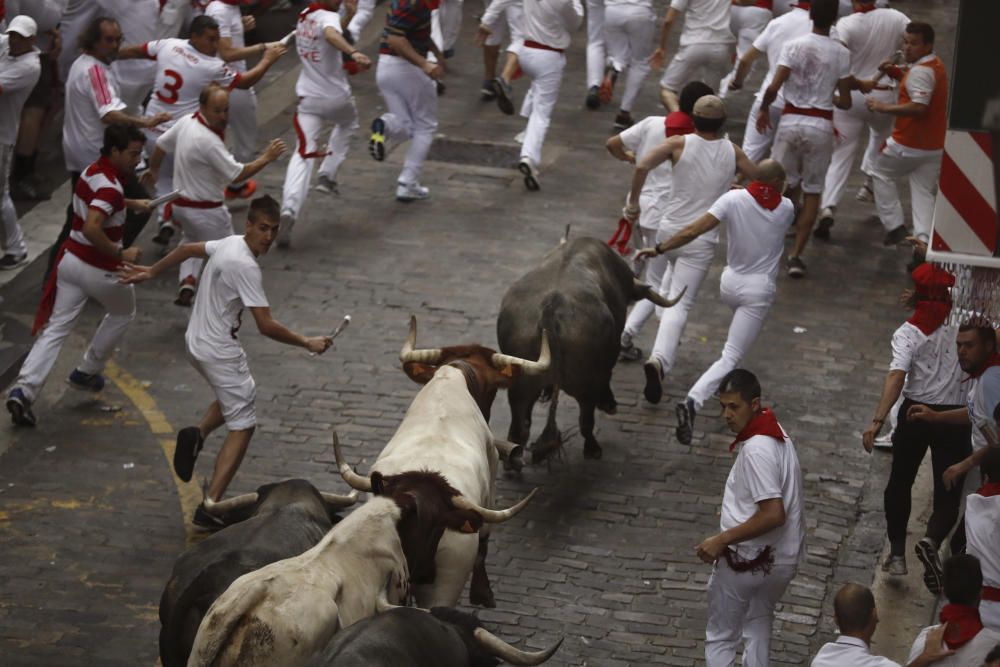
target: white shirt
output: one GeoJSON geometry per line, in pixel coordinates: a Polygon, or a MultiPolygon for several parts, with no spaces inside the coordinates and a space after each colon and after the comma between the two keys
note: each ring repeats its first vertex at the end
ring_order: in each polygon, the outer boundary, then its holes
{"type": "MultiPolygon", "coordinates": [[[[245,47],[245,37],[241,11],[238,5],[230,4],[216,0],[212,0],[205,9],[205,15],[215,19],[219,26],[219,32],[220,38],[227,38],[231,40],[232,47],[237,49],[245,47]]],[[[230,67],[240,72],[246,71],[246,64],[245,60],[229,62],[230,67]]]]}
{"type": "Polygon", "coordinates": [[[804,501],[802,491],[802,476],[794,445],[786,433],[784,443],[768,436],[756,435],[738,445],[739,451],[727,480],[723,497],[720,524],[721,531],[726,531],[748,521],[759,509],[757,502],[778,498],[782,499],[786,518],[784,524],[762,535],[729,547],[745,560],[754,559],[767,545],[772,547],[775,565],[797,564],[803,551],[805,532],[803,520],[804,501]]]}
{"type": "MultiPolygon", "coordinates": [[[[850,76],[850,53],[844,45],[826,36],[810,33],[788,42],[782,49],[778,65],[788,67],[791,71],[783,86],[785,102],[798,107],[833,111],[833,95],[839,81],[850,76]]],[[[832,122],[824,118],[788,113],[782,115],[782,126],[802,125],[833,132],[832,122]]]]}
{"type": "Polygon", "coordinates": [[[773,282],[776,278],[784,248],[785,233],[794,222],[794,204],[785,196],[774,210],[769,210],[759,204],[746,189],[725,192],[707,211],[727,227],[727,266],[738,274],[767,274],[773,282]]]}
{"type": "MultiPolygon", "coordinates": [[[[934,667],[982,667],[986,656],[1000,641],[1000,633],[985,627],[952,655],[933,662],[934,667]]],[[[912,645],[908,662],[912,662],[924,651],[927,633],[941,626],[929,626],[921,631],[912,645]]]]}
{"type": "Polygon", "coordinates": [[[222,239],[206,242],[205,249],[209,257],[202,273],[185,338],[189,353],[200,362],[222,361],[236,359],[244,354],[237,336],[244,308],[269,307],[263,288],[261,271],[256,259],[242,235],[234,235],[222,239]]]}
{"type": "Polygon", "coordinates": [[[325,10],[318,10],[301,17],[297,23],[295,40],[297,52],[302,63],[302,69],[296,84],[296,95],[300,97],[318,97],[327,98],[341,96],[350,96],[351,91],[346,72],[342,67],[343,60],[341,52],[330,44],[324,35],[325,29],[329,27],[342,34],[341,19],[337,12],[325,10]]]}
{"type": "Polygon", "coordinates": [[[567,49],[571,40],[571,33],[577,29],[582,22],[583,10],[580,0],[531,0],[524,3],[523,30],[525,39],[558,49],[567,49]]]}
{"type": "Polygon", "coordinates": [[[728,44],[737,41],[730,30],[730,16],[731,0],[671,0],[670,7],[679,12],[684,12],[684,24],[679,43],[681,47],[690,45],[716,43],[728,44]]]}
{"type": "Polygon", "coordinates": [[[1000,531],[996,530],[1000,522],[1000,496],[983,496],[978,493],[972,493],[966,496],[966,509],[965,514],[967,545],[966,552],[979,559],[982,571],[984,585],[1000,588],[1000,531]]]}
{"type": "MultiPolygon", "coordinates": [[[[640,195],[640,225],[649,229],[658,228],[663,211],[670,197],[671,189],[672,161],[666,160],[649,172],[640,195]]],[[[621,132],[619,136],[625,149],[634,152],[637,162],[651,150],[666,141],[665,116],[650,116],[621,132]]]]}
{"type": "MultiPolygon", "coordinates": [[[[793,39],[809,34],[812,29],[812,22],[809,16],[809,11],[794,7],[792,11],[770,21],[761,33],[754,41],[752,45],[754,49],[766,55],[768,62],[768,71],[756,96],[757,101],[761,100],[777,69],[781,51],[786,43],[793,39]]],[[[773,105],[784,106],[784,95],[783,90],[779,90],[778,95],[773,105]]]]}
{"type": "MultiPolygon", "coordinates": [[[[736,169],[734,144],[726,138],[706,140],[695,133],[684,135],[684,147],[679,160],[673,165],[671,194],[658,235],[658,241],[667,239],[708,211],[712,204],[728,190],[732,182],[736,169]]],[[[700,237],[716,244],[720,231],[716,228],[700,237]]]]}
{"type": "MultiPolygon", "coordinates": [[[[160,9],[159,0],[100,0],[104,10],[118,21],[126,44],[140,44],[153,40],[156,36],[160,9]]],[[[114,61],[112,68],[120,83],[133,82],[151,82],[155,74],[155,63],[144,59],[129,59],[114,61]]]]}
{"type": "Polygon", "coordinates": [[[843,635],[838,637],[836,641],[824,644],[811,663],[811,667],[901,667],[898,663],[881,656],[872,655],[868,646],[863,640],[843,635]]]}
{"type": "MultiPolygon", "coordinates": [[[[355,44],[360,40],[361,34],[367,24],[369,23],[374,11],[375,4],[375,0],[359,0],[355,14],[348,24],[348,29],[355,44]]],[[[346,5],[342,3],[340,9],[341,14],[346,12],[346,5]]]]}
{"type": "Polygon", "coordinates": [[[227,149],[223,140],[217,133],[192,114],[181,119],[157,139],[156,146],[174,155],[174,187],[187,199],[206,202],[222,202],[225,186],[233,181],[243,169],[244,165],[236,161],[227,149]]]}
{"type": "Polygon", "coordinates": [[[9,36],[3,33],[0,37],[0,145],[13,146],[16,142],[21,112],[24,103],[39,79],[40,71],[39,49],[35,48],[15,58],[9,51],[9,36]]]}
{"type": "Polygon", "coordinates": [[[879,75],[878,67],[881,63],[892,58],[893,53],[901,48],[905,28],[910,21],[906,15],[894,9],[885,8],[864,12],[852,13],[837,22],[837,38],[850,50],[851,66],[851,74],[861,80],[873,80],[879,75]]]}
{"type": "MultiPolygon", "coordinates": [[[[239,83],[240,74],[217,57],[205,55],[193,47],[187,39],[165,39],[148,42],[143,46],[149,58],[158,61],[154,90],[147,107],[147,115],[153,115],[163,112],[169,113],[175,120],[198,110],[198,99],[201,92],[209,83],[215,82],[231,90],[239,83]]],[[[168,126],[160,125],[163,130],[168,126]]]]}
{"type": "Polygon", "coordinates": [[[894,333],[892,339],[892,360],[889,367],[890,371],[900,370],[907,373],[902,395],[916,402],[937,405],[962,405],[965,389],[961,383],[963,374],[958,363],[956,341],[958,327],[954,325],[941,325],[929,337],[913,324],[905,322],[894,333]]]}
{"type": "Polygon", "coordinates": [[[970,379],[964,384],[968,386],[967,405],[969,417],[972,427],[972,443],[974,451],[986,446],[988,442],[981,430],[985,428],[991,429],[994,434],[1000,434],[993,418],[993,414],[1000,399],[1000,367],[993,366],[989,368],[977,378],[970,379]]]}
{"type": "Polygon", "coordinates": [[[72,63],[65,86],[64,122],[62,139],[66,169],[71,172],[82,172],[97,159],[102,146],[105,127],[102,118],[110,112],[124,109],[127,105],[120,99],[117,79],[107,64],[87,54],[82,54],[72,63]]]}

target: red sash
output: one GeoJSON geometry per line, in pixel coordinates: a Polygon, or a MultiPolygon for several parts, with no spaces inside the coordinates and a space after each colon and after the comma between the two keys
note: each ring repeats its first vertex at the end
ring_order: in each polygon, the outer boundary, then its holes
{"type": "Polygon", "coordinates": [[[832,121],[833,117],[833,111],[829,110],[813,108],[806,108],[798,107],[789,103],[786,103],[783,109],[783,114],[795,114],[813,117],[823,118],[832,121]]]}
{"type": "Polygon", "coordinates": [[[31,334],[36,335],[46,325],[52,314],[56,298],[58,266],[67,250],[89,265],[109,271],[117,271],[121,263],[121,259],[109,257],[93,246],[82,244],[68,237],[57,253],[57,259],[44,288],[42,299],[37,310],[31,334]]]}
{"type": "Polygon", "coordinates": [[[204,201],[192,200],[181,197],[171,201],[173,206],[188,207],[188,208],[205,209],[216,208],[222,206],[224,202],[218,201],[204,201]]]}
{"type": "Polygon", "coordinates": [[[556,48],[536,42],[532,40],[524,40],[524,46],[537,49],[552,51],[562,53],[565,51],[562,49],[556,48]]]}
{"type": "Polygon", "coordinates": [[[982,588],[981,599],[986,601],[995,602],[1000,602],[1000,588],[984,585],[982,588]]]}

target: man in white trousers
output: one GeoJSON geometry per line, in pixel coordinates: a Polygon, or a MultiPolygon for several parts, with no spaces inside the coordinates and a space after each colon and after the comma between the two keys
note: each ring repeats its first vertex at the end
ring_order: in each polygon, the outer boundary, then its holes
{"type": "MultiPolygon", "coordinates": [[[[605,0],[585,0],[586,6],[587,39],[586,58],[586,74],[587,92],[585,100],[585,107],[591,110],[597,110],[601,104],[601,87],[604,83],[606,72],[605,10],[605,0]]],[[[611,99],[606,86],[605,102],[611,99]]]]}
{"type": "Polygon", "coordinates": [[[436,84],[443,78],[445,71],[443,55],[431,38],[431,13],[437,6],[437,0],[391,0],[379,50],[379,58],[376,70],[376,81],[388,111],[372,121],[368,152],[377,161],[384,161],[386,140],[401,141],[410,140],[403,168],[397,180],[396,199],[403,202],[429,199],[429,189],[418,182],[422,166],[430,149],[437,126],[438,98],[436,84]],[[437,62],[431,62],[428,57],[432,52],[437,62]]]}
{"type": "Polygon", "coordinates": [[[281,204],[281,227],[278,239],[278,248],[289,247],[293,227],[305,204],[313,170],[317,160],[322,159],[319,179],[324,192],[337,193],[337,172],[347,154],[351,139],[358,129],[357,113],[347,73],[343,66],[344,55],[361,70],[367,70],[372,65],[367,56],[354,48],[343,35],[343,30],[350,20],[350,11],[346,17],[338,12],[342,0],[320,0],[301,12],[296,27],[296,48],[303,66],[295,87],[299,103],[292,119],[298,143],[287,168],[281,204]],[[334,124],[324,151],[320,141],[321,131],[326,123],[334,124]]]}
{"type": "MultiPolygon", "coordinates": [[[[834,109],[833,124],[837,130],[830,165],[827,171],[820,206],[821,210],[814,234],[817,238],[829,238],[837,207],[841,198],[859,146],[867,143],[861,168],[869,180],[872,162],[891,132],[892,117],[868,110],[865,93],[858,89],[851,91],[852,103],[849,110],[834,109]]],[[[851,75],[861,81],[874,81],[880,78],[879,66],[892,58],[902,44],[905,28],[910,21],[902,12],[888,8],[876,8],[874,0],[853,0],[854,13],[839,20],[836,25],[836,38],[848,48],[851,62],[850,67],[851,75]]],[[[886,103],[893,103],[895,95],[887,79],[868,93],[867,97],[886,103]]]]}
{"type": "Polygon", "coordinates": [[[765,667],[769,664],[769,645],[775,607],[794,576],[804,551],[805,533],[802,476],[794,444],[771,411],[761,405],[761,386],[755,374],[743,369],[734,369],[723,378],[719,387],[719,399],[728,428],[736,435],[729,451],[739,448],[726,483],[722,501],[719,533],[701,542],[695,549],[701,561],[715,564],[708,585],[708,613],[705,648],[706,664],[713,667],[734,665],[738,644],[743,643],[742,664],[746,667],[765,667]]]}
{"type": "MultiPolygon", "coordinates": [[[[284,141],[275,138],[257,158],[246,164],[238,162],[230,153],[225,144],[230,95],[227,89],[217,84],[209,84],[200,94],[198,111],[181,119],[158,139],[143,180],[147,183],[156,182],[166,154],[173,155],[173,182],[181,196],[173,201],[173,215],[183,230],[182,243],[194,243],[219,239],[233,234],[231,216],[223,201],[225,184],[250,178],[279,157],[285,150],[284,141]]],[[[181,264],[176,305],[189,307],[194,297],[202,263],[199,257],[191,257],[181,264]]]]}
{"type": "Polygon", "coordinates": [[[618,112],[613,125],[618,132],[633,125],[631,111],[641,86],[650,69],[649,60],[653,50],[656,25],[656,16],[652,7],[652,0],[605,0],[605,36],[609,63],[615,79],[626,71],[624,88],[618,112]]]}
{"type": "MultiPolygon", "coordinates": [[[[752,4],[746,5],[737,0],[733,0],[731,10],[731,20],[730,25],[732,33],[736,36],[736,46],[735,57],[737,64],[751,47],[753,43],[772,19],[773,0],[755,0],[752,4]]],[[[736,66],[732,71],[724,77],[720,83],[720,89],[719,96],[724,100],[728,92],[730,84],[736,74],[736,66]]]]}
{"type": "MultiPolygon", "coordinates": [[[[757,167],[721,131],[726,118],[724,103],[715,94],[699,98],[693,108],[694,133],[672,137],[651,150],[636,166],[625,214],[632,221],[641,215],[640,194],[649,171],[668,160],[672,163],[671,193],[656,240],[663,241],[704,214],[718,198],[730,188],[737,171],[752,179],[757,177],[757,167]]],[[[643,394],[647,401],[656,404],[661,400],[663,377],[672,369],[687,317],[714,256],[719,234],[717,229],[703,235],[695,241],[663,255],[669,263],[658,292],[669,295],[670,300],[680,299],[675,306],[663,311],[653,348],[643,368],[646,380],[643,394]]]]}
{"type": "Polygon", "coordinates": [[[980,560],[983,577],[982,598],[979,605],[980,616],[984,625],[995,631],[1000,631],[1000,531],[996,530],[1000,522],[1000,448],[990,447],[983,458],[981,468],[984,482],[977,490],[966,497],[965,524],[967,543],[966,552],[980,560]]]}
{"type": "Polygon", "coordinates": [[[785,234],[794,221],[794,206],[790,200],[782,196],[785,178],[784,170],[777,161],[769,159],[759,163],[757,180],[750,183],[746,189],[732,190],[724,194],[698,219],[655,247],[640,251],[640,255],[662,254],[690,243],[724,223],[727,231],[727,262],[720,279],[720,296],[722,301],[734,311],[721,357],[706,370],[689,390],[685,399],[677,407],[678,423],[675,436],[681,444],[689,445],[692,440],[695,417],[702,407],[716,392],[723,377],[738,366],[756,341],[776,295],[776,280],[784,247],[785,234]]]}
{"type": "Polygon", "coordinates": [[[134,316],[135,304],[133,288],[118,283],[116,272],[122,261],[136,261],[141,253],[137,247],[122,249],[126,207],[146,208],[148,201],[125,199],[122,180],[126,172],[133,172],[141,157],[145,138],[137,127],[117,124],[106,127],[99,159],[83,171],[75,185],[72,204],[74,214],[71,232],[59,251],[54,269],[49,275],[33,327],[33,334],[41,332],[21,367],[18,377],[5,403],[15,425],[34,426],[37,422],[30,405],[37,399],[64,343],[90,298],[98,301],[107,311],[81,361],[67,379],[72,388],[99,393],[106,383],[101,373],[134,316]]]}
{"type": "Polygon", "coordinates": [[[500,77],[509,82],[514,76],[518,68],[517,57],[523,45],[523,0],[491,0],[480,19],[477,41],[483,48],[484,62],[484,78],[481,90],[481,96],[484,101],[496,100],[497,94],[494,88],[494,80],[497,76],[497,69],[501,45],[507,41],[505,61],[502,66],[500,77]]]}
{"type": "MultiPolygon", "coordinates": [[[[263,286],[258,258],[267,253],[278,232],[280,209],[273,197],[265,196],[251,201],[244,234],[211,241],[180,245],[152,267],[128,265],[122,274],[122,282],[132,284],[153,278],[177,264],[196,258],[208,260],[203,289],[197,298],[185,335],[188,360],[209,384],[215,396],[198,425],[183,428],[178,433],[173,463],[175,472],[182,481],[190,481],[198,454],[211,433],[225,424],[228,432],[217,456],[206,494],[207,499],[219,501],[235,475],[248,447],[257,423],[255,404],[256,388],[239,336],[244,309],[249,309],[260,333],[281,343],[304,348],[313,354],[322,354],[333,344],[330,336],[307,337],[292,331],[273,318],[263,286]]],[[[225,525],[221,519],[207,511],[202,503],[195,512],[191,522],[198,529],[217,530],[225,525]]]]}

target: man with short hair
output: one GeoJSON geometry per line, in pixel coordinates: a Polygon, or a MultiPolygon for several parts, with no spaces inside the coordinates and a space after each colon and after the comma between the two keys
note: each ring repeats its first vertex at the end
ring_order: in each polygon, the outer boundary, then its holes
{"type": "Polygon", "coordinates": [[[771,411],[761,406],[761,388],[755,374],[743,369],[733,369],[719,383],[719,399],[728,428],[737,435],[729,450],[739,449],[726,483],[722,501],[719,533],[703,541],[696,549],[701,561],[715,565],[708,583],[708,614],[705,649],[706,665],[734,665],[738,645],[743,641],[743,666],[759,667],[769,665],[769,645],[775,607],[794,576],[803,551],[805,538],[804,507],[801,472],[794,445],[771,411]]]}
{"type": "Polygon", "coordinates": [[[986,447],[981,466],[983,484],[974,492],[967,495],[964,519],[967,543],[966,549],[967,553],[978,558],[982,568],[983,581],[979,611],[983,624],[994,631],[1000,631],[1000,532],[997,528],[1000,524],[1000,448],[986,447]]]}
{"type": "Polygon", "coordinates": [[[633,125],[631,110],[644,80],[650,69],[649,60],[653,50],[656,16],[652,6],[652,0],[605,0],[605,35],[608,57],[608,72],[605,79],[606,96],[610,102],[612,85],[622,73],[627,71],[618,113],[614,120],[614,127],[618,132],[633,125]]]}
{"type": "MultiPolygon", "coordinates": [[[[199,425],[183,428],[178,434],[173,464],[176,475],[185,482],[190,481],[196,459],[206,438],[224,423],[229,431],[217,457],[206,497],[215,501],[220,500],[237,471],[246,452],[257,423],[255,406],[256,390],[238,334],[244,308],[249,309],[261,334],[288,345],[302,347],[315,354],[323,354],[333,343],[329,336],[306,337],[292,331],[273,318],[263,287],[258,258],[267,252],[277,236],[280,220],[280,207],[272,197],[264,196],[251,201],[244,234],[206,242],[182,244],[151,267],[128,264],[121,280],[129,285],[153,278],[172,267],[193,258],[208,259],[202,287],[195,302],[185,337],[190,362],[209,384],[216,398],[206,411],[199,425]]],[[[196,528],[215,530],[225,525],[219,518],[207,512],[202,503],[195,511],[192,522],[196,528]]]]}
{"type": "Polygon", "coordinates": [[[126,207],[146,208],[148,201],[126,199],[123,184],[124,174],[135,169],[140,160],[145,137],[135,126],[113,124],[106,127],[100,157],[82,172],[75,185],[72,204],[74,214],[71,233],[59,249],[55,267],[48,277],[43,298],[34,322],[33,333],[41,332],[24,362],[5,404],[16,426],[34,426],[37,421],[30,407],[38,396],[57,358],[62,345],[90,298],[100,302],[107,311],[80,363],[69,376],[68,384],[75,389],[98,392],[104,388],[105,380],[101,372],[134,317],[135,305],[133,288],[118,283],[115,273],[122,261],[136,261],[141,253],[137,247],[123,249],[121,242],[124,231],[126,207]]]}

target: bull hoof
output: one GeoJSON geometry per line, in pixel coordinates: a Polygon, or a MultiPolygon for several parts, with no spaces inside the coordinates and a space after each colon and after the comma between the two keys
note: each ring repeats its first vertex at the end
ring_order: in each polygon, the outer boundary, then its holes
{"type": "Polygon", "coordinates": [[[584,458],[598,460],[602,458],[603,452],[602,448],[595,442],[585,442],[584,447],[584,458]]]}
{"type": "Polygon", "coordinates": [[[503,460],[505,471],[520,472],[522,471],[524,465],[523,450],[521,450],[503,460]]]}
{"type": "Polygon", "coordinates": [[[492,590],[488,586],[484,591],[470,590],[470,604],[477,606],[481,606],[487,608],[495,608],[496,604],[492,590]]]}

